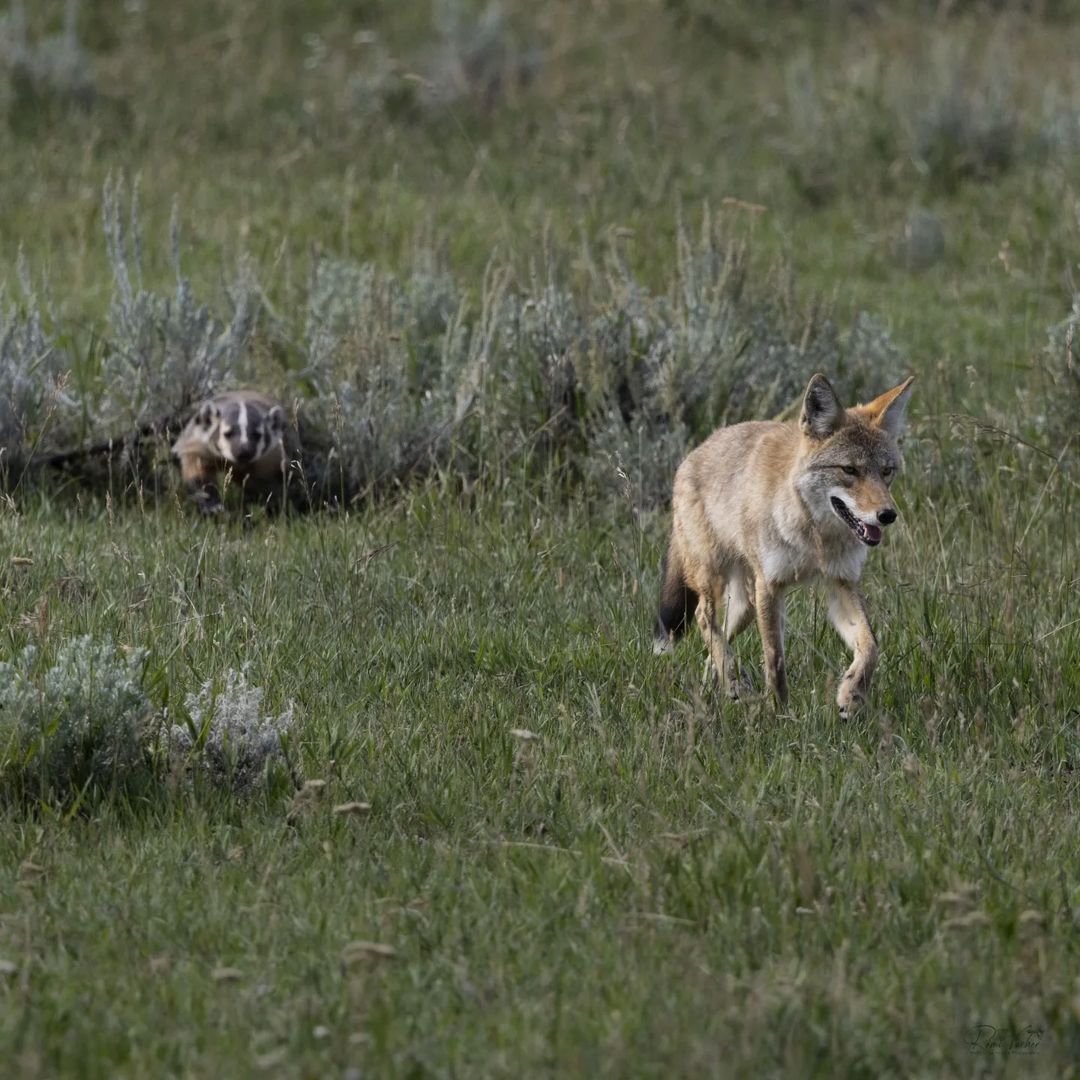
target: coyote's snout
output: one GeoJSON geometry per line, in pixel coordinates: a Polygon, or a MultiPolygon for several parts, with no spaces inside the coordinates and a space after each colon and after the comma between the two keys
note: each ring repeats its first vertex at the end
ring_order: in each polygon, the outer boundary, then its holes
{"type": "Polygon", "coordinates": [[[897,444],[913,379],[909,379],[867,404],[844,409],[828,381],[819,373],[809,381],[798,422],[747,422],[718,430],[683,461],[676,474],[673,492],[673,530],[663,572],[657,630],[657,649],[669,650],[695,613],[718,673],[734,698],[742,685],[731,643],[756,615],[764,649],[766,687],[784,704],[788,699],[783,647],[784,595],[791,586],[822,577],[830,590],[829,618],[854,656],[836,698],[843,716],[864,700],[877,659],[877,646],[857,586],[868,549],[881,543],[884,530],[899,518],[889,489],[901,463],[897,444]]]}

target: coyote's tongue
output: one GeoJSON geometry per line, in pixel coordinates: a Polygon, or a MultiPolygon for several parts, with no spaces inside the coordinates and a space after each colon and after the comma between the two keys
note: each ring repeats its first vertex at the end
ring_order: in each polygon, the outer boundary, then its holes
{"type": "Polygon", "coordinates": [[[872,543],[879,543],[882,537],[882,530],[877,526],[863,523],[863,528],[866,539],[872,543]]]}

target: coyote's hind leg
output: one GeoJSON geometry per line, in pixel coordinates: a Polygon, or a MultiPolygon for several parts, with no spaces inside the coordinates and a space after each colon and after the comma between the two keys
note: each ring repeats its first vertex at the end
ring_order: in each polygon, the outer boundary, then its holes
{"type": "Polygon", "coordinates": [[[728,578],[724,626],[725,682],[728,694],[733,700],[737,700],[743,692],[751,688],[752,683],[746,672],[739,672],[738,663],[732,645],[735,639],[750,625],[754,618],[754,608],[748,591],[745,575],[736,569],[728,578]]]}
{"type": "Polygon", "coordinates": [[[740,676],[737,659],[731,646],[734,639],[752,620],[753,608],[746,593],[741,574],[735,572],[730,575],[714,579],[710,593],[704,596],[698,611],[698,624],[708,645],[712,664],[729,697],[737,701],[746,686],[740,676]],[[726,606],[722,626],[717,615],[722,603],[726,606]]]}

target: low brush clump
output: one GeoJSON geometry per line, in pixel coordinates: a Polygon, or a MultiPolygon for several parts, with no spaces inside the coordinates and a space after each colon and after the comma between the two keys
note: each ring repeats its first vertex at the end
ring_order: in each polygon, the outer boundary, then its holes
{"type": "MultiPolygon", "coordinates": [[[[296,319],[268,312],[249,263],[225,291],[225,316],[200,300],[180,270],[180,246],[174,219],[171,248],[177,289],[170,298],[143,285],[137,202],[132,198],[129,226],[125,229],[119,185],[109,184],[105,194],[105,228],[115,292],[97,369],[58,395],[62,371],[77,366],[70,341],[27,295],[21,313],[11,313],[0,346],[11,353],[0,416],[14,459],[71,457],[74,427],[69,423],[44,423],[50,407],[84,423],[87,436],[105,448],[169,430],[203,396],[241,383],[258,384],[298,404],[306,477],[321,498],[347,500],[389,491],[436,471],[468,486],[509,466],[620,489],[630,479],[642,509],[664,499],[673,464],[691,442],[719,424],[772,415],[791,405],[815,370],[827,371],[846,397],[896,381],[905,367],[884,326],[864,314],[843,334],[824,310],[797,305],[788,271],[755,281],[746,243],[733,237],[728,216],[705,216],[697,238],[679,226],[671,284],[657,293],[638,280],[616,248],[596,261],[584,289],[566,284],[553,253],[517,288],[508,269],[492,263],[477,295],[457,281],[430,251],[420,250],[408,271],[398,276],[341,258],[317,261],[296,319]],[[253,357],[257,332],[275,344],[253,357]]],[[[152,468],[135,454],[126,475],[152,468]]]]}
{"type": "Polygon", "coordinates": [[[1035,101],[1017,85],[1016,66],[1007,48],[995,38],[984,48],[974,39],[958,31],[937,35],[906,61],[863,51],[851,63],[822,77],[808,53],[791,60],[787,70],[787,125],[778,147],[795,187],[811,205],[825,204],[857,180],[862,192],[869,172],[886,191],[905,173],[938,192],[949,192],[965,181],[989,181],[1015,167],[1021,160],[1071,159],[1080,145],[1076,107],[1054,82],[1040,89],[1041,100],[1035,101]]]}
{"type": "Polygon", "coordinates": [[[226,672],[224,686],[216,687],[212,679],[204,682],[198,692],[186,696],[185,703],[190,719],[187,724],[174,724],[169,731],[169,744],[175,762],[181,770],[214,787],[245,798],[294,772],[287,756],[288,739],[294,725],[294,707],[292,703],[276,716],[263,711],[264,689],[248,683],[246,670],[226,672]]]}
{"type": "Polygon", "coordinates": [[[109,321],[110,337],[99,366],[104,394],[94,405],[101,424],[120,430],[164,423],[212,392],[243,377],[243,359],[252,339],[258,307],[257,290],[243,266],[225,291],[226,316],[220,317],[195,297],[192,283],[182,272],[179,218],[175,207],[170,228],[170,256],[176,284],[171,296],[144,287],[142,271],[142,248],[136,191],[130,199],[130,227],[125,228],[123,183],[110,179],[105,185],[103,201],[104,232],[114,285],[109,321]]]}
{"type": "Polygon", "coordinates": [[[170,232],[170,257],[176,284],[171,295],[145,286],[142,269],[142,241],[137,192],[133,192],[126,213],[124,184],[110,178],[104,186],[102,209],[105,246],[112,271],[113,289],[106,332],[83,347],[83,335],[64,326],[47,297],[40,302],[30,269],[19,259],[20,303],[6,302],[0,291],[0,481],[9,486],[25,479],[28,466],[56,460],[91,484],[112,483],[104,454],[124,455],[127,475],[150,472],[155,457],[139,453],[143,440],[175,433],[193,405],[208,395],[253,377],[248,358],[262,301],[246,265],[242,265],[215,307],[198,299],[191,280],[182,273],[179,217],[174,209],[170,232]],[[88,443],[97,446],[94,455],[80,455],[79,447],[88,443]]]}
{"type": "Polygon", "coordinates": [[[0,289],[0,482],[10,484],[18,480],[37,446],[62,445],[78,435],[73,425],[78,403],[67,388],[73,359],[46,329],[46,321],[30,282],[24,261],[20,258],[19,275],[22,286],[22,308],[10,302],[0,289]]]}
{"type": "Polygon", "coordinates": [[[1080,412],[1080,310],[1080,295],[1074,297],[1072,309],[1066,319],[1050,330],[1047,344],[1034,362],[1040,384],[1032,411],[1035,415],[1036,433],[1052,445],[1061,447],[1066,455],[1072,458],[1080,455],[1080,447],[1077,443],[1077,417],[1080,412]]]}
{"type": "Polygon", "coordinates": [[[275,715],[263,710],[264,689],[249,683],[246,671],[228,670],[222,686],[209,679],[185,700],[189,722],[174,724],[162,735],[159,710],[152,704],[145,685],[146,649],[117,650],[111,640],[97,641],[87,636],[62,643],[51,664],[44,663],[38,648],[29,645],[9,662],[0,662],[0,800],[22,804],[44,803],[65,809],[115,794],[149,791],[161,778],[161,766],[168,757],[176,769],[231,794],[246,797],[261,789],[284,785],[296,772],[287,755],[289,737],[294,725],[294,705],[275,715]]]}
{"type": "Polygon", "coordinates": [[[324,258],[315,265],[309,287],[302,331],[304,365],[301,376],[316,392],[303,404],[304,440],[309,454],[322,457],[309,472],[321,479],[328,493],[369,493],[401,481],[436,458],[439,433],[447,430],[447,395],[453,395],[444,361],[445,339],[463,301],[458,285],[424,252],[403,279],[348,260],[324,258]]]}
{"type": "Polygon", "coordinates": [[[424,66],[429,74],[422,88],[422,100],[431,109],[445,108],[465,102],[482,111],[490,111],[507,98],[526,88],[538,73],[542,60],[541,50],[536,45],[522,45],[499,5],[491,2],[478,16],[471,16],[459,0],[443,0],[435,6],[435,22],[439,40],[424,66]]]}
{"type": "Polygon", "coordinates": [[[465,109],[484,116],[525,91],[541,71],[544,52],[513,29],[502,8],[494,2],[475,15],[459,0],[440,0],[434,5],[432,42],[407,62],[392,57],[374,34],[360,40],[366,47],[366,62],[345,80],[343,107],[360,122],[381,116],[394,120],[408,120],[465,109]]]}
{"type": "Polygon", "coordinates": [[[96,642],[88,636],[70,640],[60,647],[52,664],[46,667],[35,646],[28,646],[10,662],[0,662],[0,789],[5,799],[31,803],[42,801],[64,807],[105,793],[128,789],[151,776],[152,720],[154,713],[142,683],[146,652],[138,649],[122,654],[110,641],[96,642]]]}
{"type": "Polygon", "coordinates": [[[599,487],[620,488],[630,481],[638,505],[653,506],[664,499],[674,464],[692,441],[720,424],[775,414],[793,403],[815,370],[828,371],[851,397],[902,375],[903,361],[881,322],[862,314],[844,335],[824,311],[798,307],[786,272],[763,284],[752,280],[748,246],[729,237],[725,221],[706,216],[698,238],[679,228],[674,279],[668,292],[656,295],[637,280],[616,250],[594,271],[586,291],[573,291],[561,281],[553,255],[523,288],[512,289],[506,272],[490,266],[477,301],[425,257],[402,279],[335,260],[318,266],[312,291],[319,317],[306,319],[307,376],[318,392],[305,406],[310,423],[331,449],[347,491],[380,491],[436,469],[470,483],[523,458],[599,487]]]}
{"type": "Polygon", "coordinates": [[[914,99],[910,112],[901,109],[912,155],[918,169],[942,187],[951,188],[966,178],[987,180],[1011,168],[1022,149],[1024,134],[1021,112],[1011,78],[1011,65],[1005,50],[993,49],[980,64],[973,60],[970,49],[945,38],[936,44],[929,66],[932,76],[922,94],[914,99]]]}
{"type": "Polygon", "coordinates": [[[93,105],[98,95],[90,57],[79,42],[77,32],[77,2],[68,0],[63,29],[60,34],[33,40],[28,31],[25,8],[21,2],[13,3],[9,11],[0,18],[0,108],[5,110],[13,127],[32,127],[43,113],[74,108],[84,111],[93,105]]]}

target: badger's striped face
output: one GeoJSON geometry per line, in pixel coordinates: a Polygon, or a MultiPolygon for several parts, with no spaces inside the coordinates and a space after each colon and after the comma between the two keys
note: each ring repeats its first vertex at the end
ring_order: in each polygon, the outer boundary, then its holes
{"type": "Polygon", "coordinates": [[[238,465],[248,464],[259,459],[281,441],[284,430],[284,416],[282,408],[276,405],[267,410],[258,404],[241,399],[220,405],[210,402],[205,404],[199,415],[199,421],[207,430],[207,436],[223,459],[238,465]]]}

